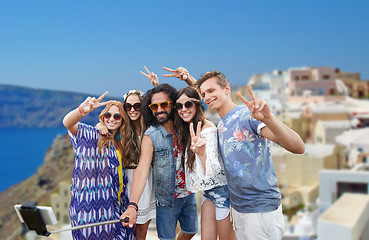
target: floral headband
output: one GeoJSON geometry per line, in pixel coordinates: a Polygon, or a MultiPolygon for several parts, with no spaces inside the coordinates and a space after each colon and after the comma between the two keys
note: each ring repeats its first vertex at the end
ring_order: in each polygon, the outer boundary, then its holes
{"type": "Polygon", "coordinates": [[[125,102],[125,100],[129,95],[134,94],[135,94],[142,97],[144,94],[142,91],[133,89],[132,90],[128,90],[130,91],[128,92],[125,94],[124,94],[123,99],[125,102]]]}

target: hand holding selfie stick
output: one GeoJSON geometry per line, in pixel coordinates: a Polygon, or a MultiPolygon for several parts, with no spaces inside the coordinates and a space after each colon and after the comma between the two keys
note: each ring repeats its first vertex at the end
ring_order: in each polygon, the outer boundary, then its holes
{"type": "Polygon", "coordinates": [[[116,223],[129,222],[129,218],[127,217],[123,219],[107,221],[103,222],[89,224],[77,226],[69,228],[49,232],[46,227],[46,225],[53,225],[57,223],[56,219],[51,207],[37,206],[37,202],[28,202],[22,206],[18,204],[14,206],[20,220],[23,223],[27,226],[28,230],[35,230],[37,235],[48,236],[51,234],[61,232],[86,228],[103,225],[116,223]]]}

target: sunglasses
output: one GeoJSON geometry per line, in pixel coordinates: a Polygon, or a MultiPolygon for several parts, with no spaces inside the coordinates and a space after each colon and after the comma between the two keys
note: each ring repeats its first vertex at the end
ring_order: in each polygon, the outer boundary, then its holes
{"type": "Polygon", "coordinates": [[[191,108],[195,103],[196,102],[191,101],[187,101],[183,104],[178,102],[176,104],[176,108],[177,110],[181,110],[183,107],[183,106],[187,109],[191,108]]]}
{"type": "MultiPolygon", "coordinates": [[[[113,115],[113,118],[117,121],[121,120],[122,116],[120,115],[122,114],[116,113],[113,115]]],[[[105,112],[104,114],[104,118],[106,119],[110,119],[112,115],[110,112],[105,112]]]]}
{"type": "Polygon", "coordinates": [[[124,105],[124,109],[127,111],[131,111],[132,108],[132,106],[135,111],[140,111],[141,109],[141,103],[137,103],[133,104],[133,105],[129,103],[125,103],[124,105]]]}
{"type": "Polygon", "coordinates": [[[167,110],[169,107],[171,103],[171,101],[167,101],[165,102],[150,104],[149,107],[152,111],[157,111],[159,107],[160,106],[163,110],[167,110]]]}

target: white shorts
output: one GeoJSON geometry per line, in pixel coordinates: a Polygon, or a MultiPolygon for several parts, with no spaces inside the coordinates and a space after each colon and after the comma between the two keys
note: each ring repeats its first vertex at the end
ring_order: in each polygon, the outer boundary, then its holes
{"type": "MultiPolygon", "coordinates": [[[[216,206],[215,205],[216,213],[216,220],[222,220],[226,218],[226,216],[227,218],[230,212],[230,208],[220,208],[216,206]]],[[[211,201],[211,200],[207,198],[204,195],[202,199],[202,203],[201,206],[205,200],[207,200],[211,201]]]]}
{"type": "Polygon", "coordinates": [[[248,213],[240,213],[233,209],[232,208],[232,212],[234,219],[234,225],[237,239],[248,240],[279,240],[283,238],[284,232],[284,219],[282,211],[282,206],[280,205],[277,210],[270,212],[248,213]]]}

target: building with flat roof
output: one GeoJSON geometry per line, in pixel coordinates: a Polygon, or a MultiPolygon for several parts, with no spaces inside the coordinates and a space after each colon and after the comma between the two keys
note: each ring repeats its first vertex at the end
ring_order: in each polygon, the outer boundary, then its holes
{"type": "Polygon", "coordinates": [[[369,128],[367,127],[365,128],[353,129],[345,131],[341,134],[336,136],[335,139],[337,143],[346,147],[347,148],[346,153],[346,165],[350,167],[354,166],[359,163],[369,163],[369,128]]]}
{"type": "Polygon", "coordinates": [[[335,95],[338,93],[336,85],[335,70],[331,67],[304,67],[300,68],[289,68],[287,76],[289,84],[289,88],[292,96],[302,96],[306,90],[309,90],[313,96],[330,96],[335,95]]]}
{"type": "Polygon", "coordinates": [[[345,193],[328,209],[318,218],[318,233],[317,235],[319,240],[358,240],[369,239],[369,195],[365,194],[361,194],[345,193]]]}
{"type": "Polygon", "coordinates": [[[314,134],[313,133],[314,139],[313,143],[318,144],[336,144],[336,142],[335,137],[341,134],[345,131],[351,129],[351,125],[352,125],[350,120],[332,121],[328,121],[318,120],[315,125],[314,134]]]}
{"type": "Polygon", "coordinates": [[[348,90],[349,96],[360,99],[369,97],[369,80],[361,80],[360,73],[353,73],[341,72],[337,71],[336,76],[336,78],[341,80],[346,86],[348,90]]]}
{"type": "Polygon", "coordinates": [[[305,144],[305,153],[300,155],[293,154],[280,147],[273,145],[272,152],[272,159],[275,167],[275,171],[278,178],[278,182],[283,197],[282,200],[282,204],[286,209],[295,207],[303,204],[306,206],[310,206],[314,205],[319,195],[319,171],[326,169],[338,169],[343,159],[344,153],[342,148],[332,144],[331,145],[305,144]]]}
{"type": "Polygon", "coordinates": [[[321,170],[319,174],[319,208],[320,213],[323,213],[329,208],[345,193],[354,193],[369,194],[369,168],[368,164],[359,164],[353,168],[349,170],[321,170]]]}

